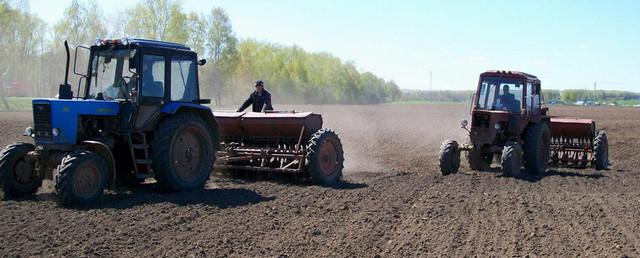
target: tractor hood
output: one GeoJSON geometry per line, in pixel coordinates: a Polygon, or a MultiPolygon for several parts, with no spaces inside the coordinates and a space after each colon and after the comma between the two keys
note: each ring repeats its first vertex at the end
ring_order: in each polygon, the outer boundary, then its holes
{"type": "Polygon", "coordinates": [[[39,99],[35,99],[31,102],[33,106],[34,136],[36,144],[76,144],[77,139],[78,121],[80,116],[116,116],[119,112],[119,101],[97,100],[87,100],[39,99]]]}

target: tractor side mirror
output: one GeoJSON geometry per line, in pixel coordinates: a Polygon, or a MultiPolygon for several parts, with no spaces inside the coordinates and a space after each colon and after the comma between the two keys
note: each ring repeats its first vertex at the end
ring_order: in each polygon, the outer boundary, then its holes
{"type": "MultiPolygon", "coordinates": [[[[89,62],[90,52],[90,48],[84,46],[78,45],[76,48],[74,58],[74,65],[73,70],[74,74],[75,74],[82,77],[88,77],[88,75],[77,71],[77,66],[78,56],[80,52],[81,61],[82,60],[87,60],[87,62],[83,62],[83,64],[88,64],[89,62]]],[[[86,66],[82,66],[85,68],[86,70],[86,66]]]]}
{"type": "Polygon", "coordinates": [[[201,59],[197,61],[198,65],[202,66],[202,65],[206,64],[206,59],[201,59]]]}

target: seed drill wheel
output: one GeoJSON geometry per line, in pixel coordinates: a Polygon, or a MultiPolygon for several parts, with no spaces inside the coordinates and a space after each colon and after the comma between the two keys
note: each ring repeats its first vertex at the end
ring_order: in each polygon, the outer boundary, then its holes
{"type": "Polygon", "coordinates": [[[307,167],[307,172],[313,181],[320,184],[329,185],[334,185],[341,179],[344,159],[344,154],[341,142],[336,133],[330,129],[321,129],[313,134],[307,145],[307,153],[306,157],[307,167]]]}
{"type": "Polygon", "coordinates": [[[35,193],[42,184],[42,179],[35,172],[33,165],[28,163],[25,158],[28,152],[34,150],[34,146],[32,144],[24,143],[16,143],[6,147],[0,154],[0,185],[4,192],[5,198],[14,198],[35,193]]]}
{"type": "Polygon", "coordinates": [[[481,171],[488,171],[492,162],[494,157],[493,153],[486,153],[481,150],[482,149],[475,146],[470,150],[468,151],[466,156],[471,169],[481,171]]]}
{"type": "Polygon", "coordinates": [[[524,153],[525,165],[526,169],[529,174],[536,175],[542,174],[546,171],[550,155],[551,136],[549,126],[545,123],[535,123],[530,126],[525,135],[524,153]]]}
{"type": "Polygon", "coordinates": [[[596,170],[606,170],[609,164],[608,147],[608,142],[607,135],[605,131],[599,131],[597,135],[594,140],[594,151],[593,149],[594,157],[594,161],[596,170]]]}
{"type": "Polygon", "coordinates": [[[208,180],[215,158],[213,141],[214,137],[214,133],[210,127],[199,116],[191,114],[178,114],[171,117],[159,124],[154,134],[154,138],[151,144],[151,150],[152,168],[159,185],[165,190],[174,191],[190,190],[204,187],[205,182],[208,180]]]}
{"type": "Polygon", "coordinates": [[[58,195],[60,204],[64,206],[82,205],[95,202],[103,193],[108,181],[108,168],[105,161],[98,154],[88,151],[81,151],[72,153],[64,157],[61,163],[58,167],[58,172],[55,179],[55,188],[58,195]]]}
{"type": "Polygon", "coordinates": [[[501,159],[501,163],[503,175],[509,176],[516,175],[520,173],[520,169],[522,165],[522,150],[520,144],[516,141],[508,141],[503,148],[501,159]]]}
{"type": "Polygon", "coordinates": [[[441,146],[439,156],[439,164],[442,175],[447,175],[458,172],[460,164],[460,152],[458,144],[455,140],[445,140],[441,146]]]}

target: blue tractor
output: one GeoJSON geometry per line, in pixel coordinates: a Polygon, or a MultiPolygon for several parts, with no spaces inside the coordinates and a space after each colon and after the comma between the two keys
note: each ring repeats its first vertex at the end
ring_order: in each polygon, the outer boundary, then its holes
{"type": "Polygon", "coordinates": [[[200,98],[197,65],[205,65],[205,59],[198,60],[195,52],[181,44],[149,40],[127,38],[115,40],[99,40],[91,47],[76,47],[73,69],[75,74],[80,75],[76,94],[68,83],[70,60],[69,47],[65,41],[67,54],[65,82],[60,85],[58,97],[53,99],[33,99],[33,126],[25,129],[25,135],[33,138],[33,143],[16,143],[8,146],[0,153],[0,185],[7,199],[34,194],[45,179],[53,180],[59,201],[64,206],[80,205],[94,202],[108,189],[142,182],[147,178],[154,178],[160,188],[170,191],[180,191],[202,188],[208,179],[215,160],[215,154],[219,144],[218,126],[210,109],[205,105],[211,101],[200,98]],[[77,54],[83,51],[89,56],[86,72],[76,71],[77,54]]]}

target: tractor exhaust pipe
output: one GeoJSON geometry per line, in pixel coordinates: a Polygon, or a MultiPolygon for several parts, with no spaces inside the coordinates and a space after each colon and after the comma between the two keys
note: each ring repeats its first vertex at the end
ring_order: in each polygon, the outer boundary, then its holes
{"type": "Polygon", "coordinates": [[[59,89],[58,98],[61,99],[72,99],[73,97],[73,90],[72,92],[71,87],[68,83],[69,70],[70,62],[70,52],[68,44],[68,43],[65,39],[64,44],[66,52],[66,62],[65,75],[64,84],[59,85],[59,89]]]}

